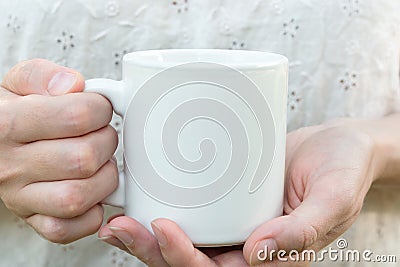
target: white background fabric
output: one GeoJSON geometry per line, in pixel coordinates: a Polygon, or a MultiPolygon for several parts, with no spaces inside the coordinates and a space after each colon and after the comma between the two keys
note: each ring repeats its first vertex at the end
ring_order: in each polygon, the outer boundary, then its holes
{"type": "MultiPolygon", "coordinates": [[[[73,0],[69,1],[23,0],[10,1],[0,0],[0,77],[4,76],[8,69],[19,61],[37,57],[45,58],[78,70],[87,78],[100,77],[119,79],[121,75],[121,60],[125,53],[138,50],[166,48],[221,48],[269,51],[283,54],[289,58],[290,68],[288,107],[288,130],[319,123],[329,119],[343,116],[377,118],[394,111],[399,105],[400,29],[400,0],[336,0],[328,1],[306,0],[263,0],[245,1],[223,0],[151,0],[147,1],[109,0],[73,0]]],[[[65,246],[52,244],[42,239],[21,220],[17,218],[0,205],[0,266],[135,266],[134,258],[99,241],[93,236],[65,246]]],[[[116,118],[112,123],[118,128],[120,121],[116,118]]],[[[107,208],[107,215],[116,210],[107,208]]]]}

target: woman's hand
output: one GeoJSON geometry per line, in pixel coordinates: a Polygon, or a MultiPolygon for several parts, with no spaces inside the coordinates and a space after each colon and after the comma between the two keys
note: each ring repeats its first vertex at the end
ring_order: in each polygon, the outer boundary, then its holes
{"type": "MultiPolygon", "coordinates": [[[[347,230],[356,219],[362,207],[364,199],[374,179],[380,175],[381,162],[377,155],[376,143],[364,130],[363,122],[348,120],[339,120],[325,125],[303,128],[293,132],[287,136],[286,170],[286,183],[284,211],[284,216],[273,219],[265,223],[256,229],[247,240],[244,249],[244,254],[249,263],[256,264],[263,262],[257,259],[258,250],[264,250],[266,246],[269,251],[274,250],[295,251],[311,250],[318,251],[329,244],[347,230]]],[[[279,266],[284,263],[278,261],[275,253],[273,261],[267,266],[279,266]]],[[[295,261],[292,266],[299,266],[295,261]]]]}
{"type": "MultiPolygon", "coordinates": [[[[302,251],[306,249],[320,250],[342,234],[355,220],[361,209],[364,198],[374,179],[379,176],[383,165],[382,158],[378,156],[376,142],[365,130],[369,123],[352,120],[340,120],[325,125],[303,128],[293,132],[287,136],[286,171],[286,182],[284,215],[266,222],[258,227],[248,238],[243,248],[224,248],[201,250],[195,248],[182,230],[174,223],[165,219],[155,220],[152,224],[155,237],[136,221],[127,217],[112,218],[99,232],[99,237],[107,242],[131,253],[150,266],[241,266],[263,264],[257,257],[258,252],[266,247],[270,250],[283,250],[287,252],[293,250],[302,251]]],[[[279,261],[275,254],[272,259],[268,259],[267,266],[306,266],[308,262],[287,262],[279,261]]]]}
{"type": "Polygon", "coordinates": [[[74,70],[59,66],[46,60],[37,59],[19,63],[8,72],[1,83],[0,98],[0,196],[5,205],[18,216],[27,221],[37,232],[50,241],[61,243],[67,243],[96,232],[102,223],[103,213],[102,206],[98,203],[113,191],[118,183],[117,169],[114,161],[110,160],[117,146],[117,134],[109,124],[112,114],[112,107],[105,98],[97,94],[79,93],[84,87],[84,78],[74,70]]]}

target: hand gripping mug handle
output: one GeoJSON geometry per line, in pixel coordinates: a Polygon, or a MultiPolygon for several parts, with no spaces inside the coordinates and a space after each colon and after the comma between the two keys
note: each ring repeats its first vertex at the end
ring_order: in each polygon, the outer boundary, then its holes
{"type": "MultiPolygon", "coordinates": [[[[84,92],[95,93],[101,94],[108,99],[111,103],[116,114],[117,114],[123,117],[126,111],[129,99],[126,99],[125,94],[124,85],[123,81],[117,81],[110,79],[104,79],[100,78],[98,79],[91,79],[85,81],[85,87],[84,92]]],[[[106,198],[101,202],[104,204],[124,208],[125,204],[125,177],[122,171],[119,174],[119,184],[116,190],[112,193],[106,198]]]]}

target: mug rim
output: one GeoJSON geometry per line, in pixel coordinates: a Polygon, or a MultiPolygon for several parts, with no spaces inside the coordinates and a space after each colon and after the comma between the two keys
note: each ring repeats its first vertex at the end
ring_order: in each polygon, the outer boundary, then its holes
{"type": "Polygon", "coordinates": [[[288,59],[284,56],[280,54],[270,52],[251,50],[212,49],[158,49],[154,50],[145,50],[132,52],[124,55],[123,60],[124,64],[131,63],[143,67],[163,69],[187,63],[200,62],[206,62],[219,64],[240,70],[244,70],[272,68],[284,64],[288,64],[288,59]],[[181,56],[181,59],[176,58],[181,56]]]}

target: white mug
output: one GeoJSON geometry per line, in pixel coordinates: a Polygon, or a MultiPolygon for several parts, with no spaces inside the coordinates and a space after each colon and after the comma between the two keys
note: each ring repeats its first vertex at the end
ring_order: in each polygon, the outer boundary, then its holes
{"type": "Polygon", "coordinates": [[[120,175],[119,188],[107,199],[106,203],[125,208],[125,214],[136,219],[151,231],[150,222],[157,218],[168,218],[176,222],[197,246],[217,246],[243,243],[254,229],[264,222],[282,214],[284,190],[284,161],[285,157],[288,62],[284,56],[264,52],[236,50],[189,49],[135,51],[123,57],[123,80],[93,79],[86,81],[85,91],[100,93],[109,99],[116,113],[123,117],[122,145],[124,152],[124,171],[120,175]]]}

